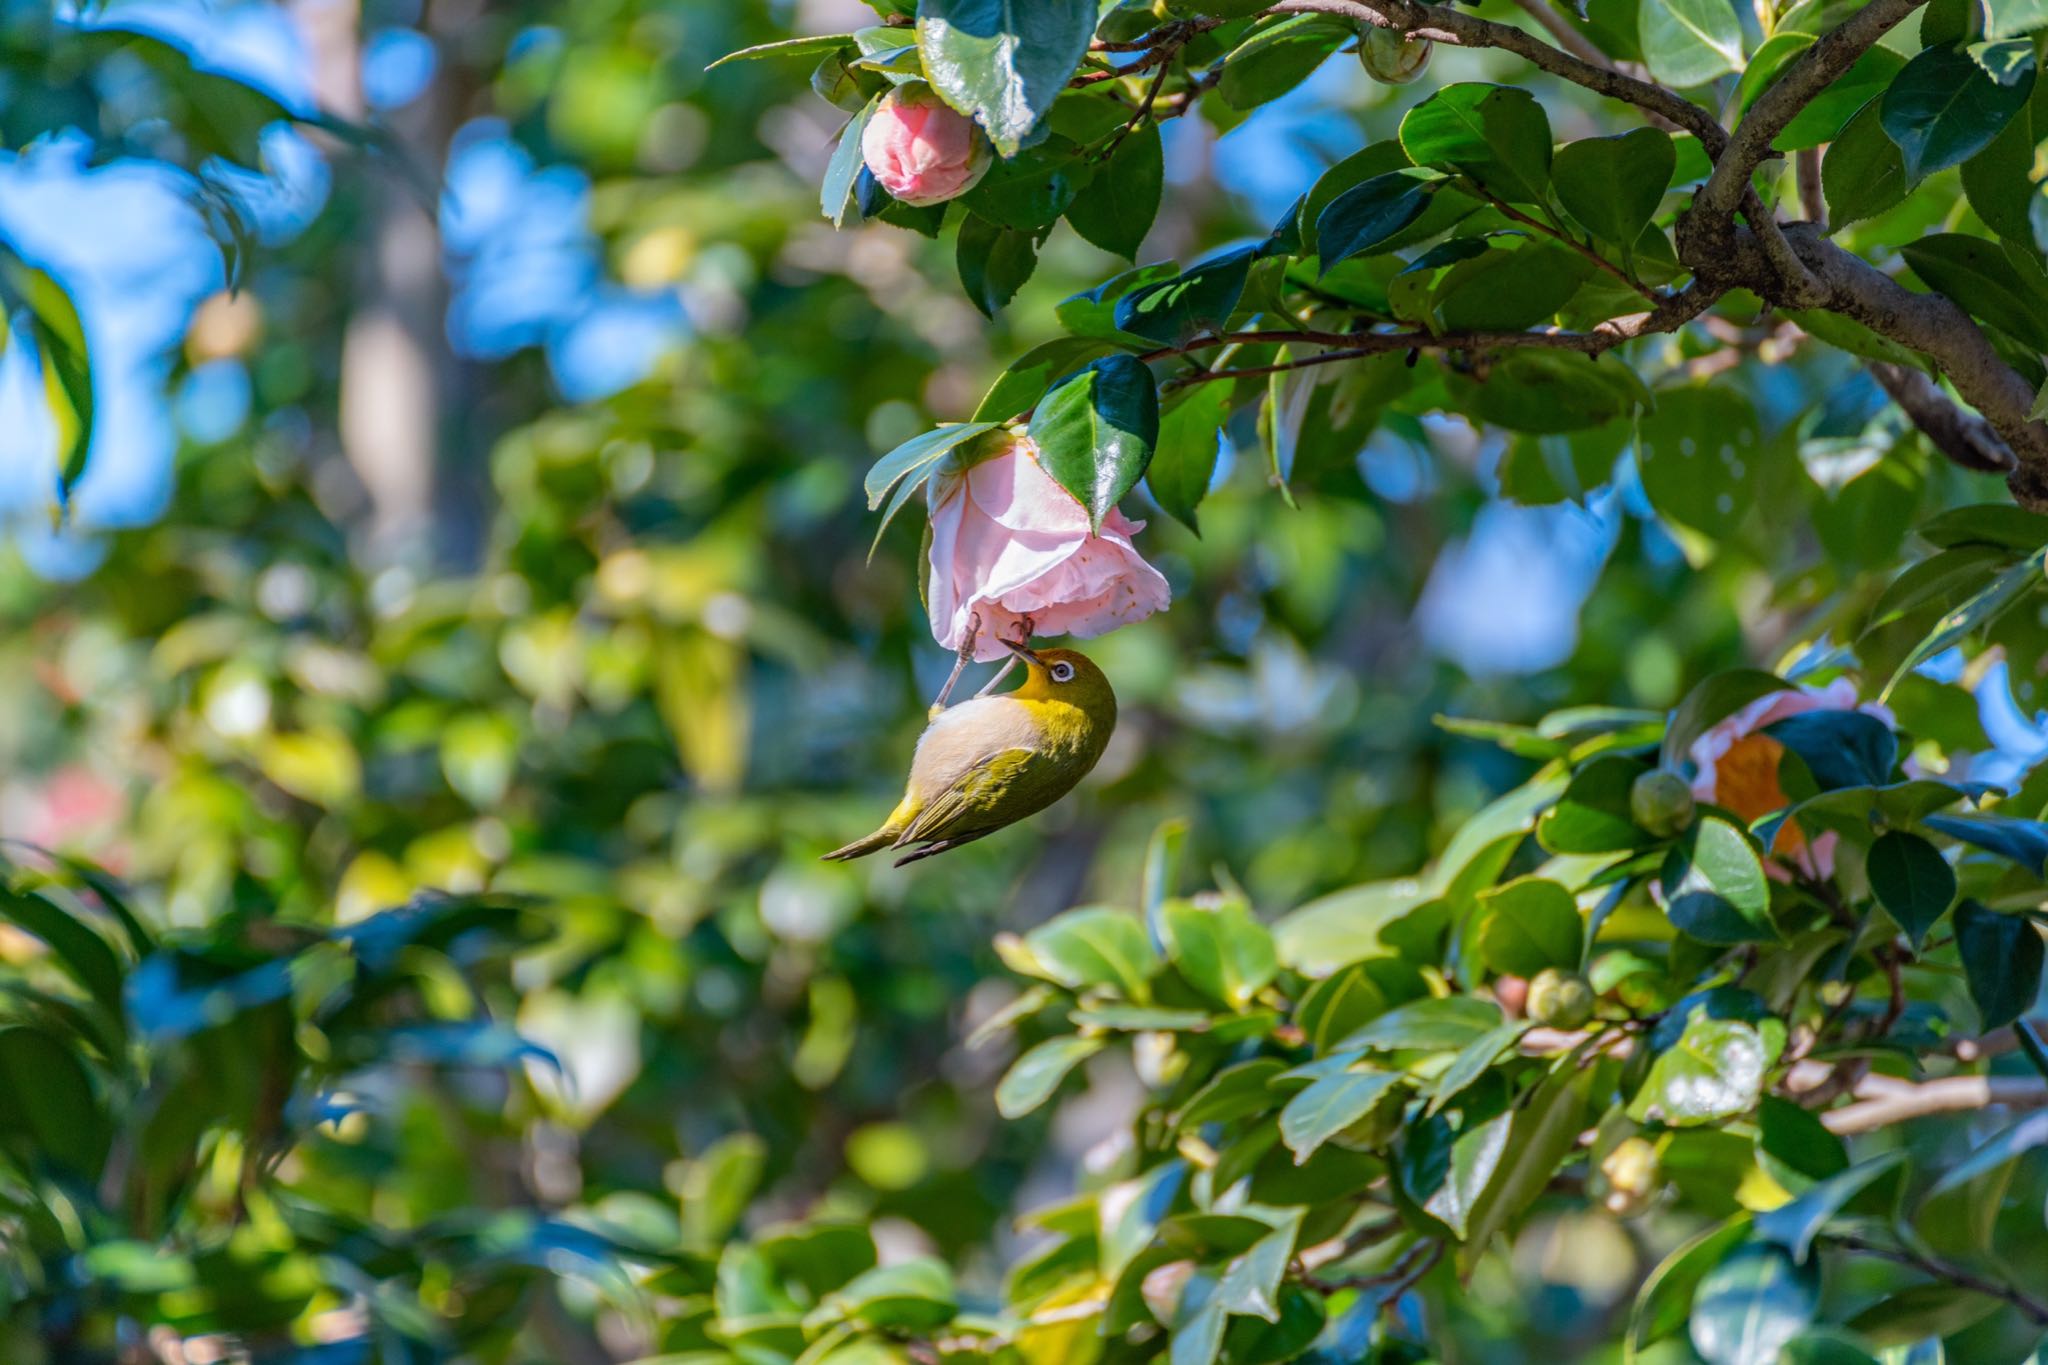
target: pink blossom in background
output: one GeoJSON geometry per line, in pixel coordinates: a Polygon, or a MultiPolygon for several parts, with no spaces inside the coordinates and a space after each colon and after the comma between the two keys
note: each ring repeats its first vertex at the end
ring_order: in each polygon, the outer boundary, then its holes
{"type": "Polygon", "coordinates": [[[13,785],[0,805],[0,834],[44,849],[68,852],[91,851],[97,859],[117,872],[125,858],[125,848],[105,843],[127,812],[127,797],[122,789],[81,764],[70,764],[53,771],[38,785],[13,785]]]}
{"type": "MultiPolygon", "coordinates": [[[[1772,693],[1757,699],[1711,727],[1692,743],[1690,756],[1698,768],[1691,787],[1696,798],[1723,807],[1748,823],[1785,808],[1790,802],[1779,781],[1778,766],[1785,747],[1762,730],[1790,716],[1821,710],[1859,710],[1893,727],[1896,723],[1889,709],[1877,703],[1859,704],[1856,686],[1849,678],[1838,678],[1822,688],[1803,687],[1772,693]]],[[[1830,830],[1810,840],[1794,822],[1788,821],[1779,829],[1771,851],[1781,860],[1812,878],[1823,879],[1832,875],[1839,836],[1830,830]]],[[[1767,870],[1783,878],[1783,872],[1767,863],[1767,870]]]]}
{"type": "Polygon", "coordinates": [[[866,167],[892,196],[908,205],[923,206],[951,200],[974,186],[988,170],[994,157],[991,146],[972,120],[952,109],[927,87],[913,86],[892,90],[876,108],[862,134],[861,147],[866,167]]]}
{"type": "Polygon", "coordinates": [[[1131,539],[1144,526],[1111,509],[1099,535],[1091,533],[1087,510],[1042,468],[1030,438],[1016,435],[1002,452],[964,466],[951,456],[933,476],[927,487],[932,531],[929,609],[935,636],[942,645],[956,650],[967,635],[970,618],[978,612],[982,622],[973,657],[984,662],[1007,657],[998,637],[1018,638],[1027,614],[1037,635],[1095,637],[1148,616],[1170,604],[1170,591],[1164,577],[1139,554],[1131,539]]]}

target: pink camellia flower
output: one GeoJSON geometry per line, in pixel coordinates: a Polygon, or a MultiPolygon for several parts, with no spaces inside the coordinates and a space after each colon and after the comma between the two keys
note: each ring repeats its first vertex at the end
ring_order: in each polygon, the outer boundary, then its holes
{"type": "Polygon", "coordinates": [[[971,119],[955,111],[926,86],[905,86],[887,93],[863,130],[861,146],[865,164],[878,182],[896,199],[915,207],[950,201],[974,186],[989,169],[994,155],[986,137],[971,119]]]}
{"type": "Polygon", "coordinates": [[[992,454],[980,441],[969,445],[981,458],[948,456],[927,485],[932,538],[928,603],[935,636],[942,645],[958,650],[975,615],[981,619],[973,658],[985,662],[1009,657],[998,637],[1019,638],[1026,615],[1037,634],[1095,637],[1167,607],[1171,595],[1164,577],[1141,557],[1131,539],[1144,526],[1111,509],[1099,534],[1091,533],[1087,510],[1041,467],[1034,442],[1024,435],[1002,433],[992,454]]]}
{"type": "MultiPolygon", "coordinates": [[[[1698,768],[1691,787],[1696,798],[1722,807],[1749,823],[1792,804],[1779,781],[1779,765],[1785,746],[1762,730],[1790,716],[1821,710],[1859,710],[1893,727],[1895,720],[1889,709],[1878,703],[1859,704],[1854,682],[1840,677],[1823,688],[1800,687],[1762,696],[1708,729],[1691,745],[1690,756],[1698,768]]],[[[1830,830],[1810,839],[1795,821],[1786,820],[1776,834],[1771,851],[1779,861],[1816,880],[1832,876],[1839,836],[1830,830]]],[[[1783,881],[1784,870],[1768,862],[1765,869],[1783,881]]]]}

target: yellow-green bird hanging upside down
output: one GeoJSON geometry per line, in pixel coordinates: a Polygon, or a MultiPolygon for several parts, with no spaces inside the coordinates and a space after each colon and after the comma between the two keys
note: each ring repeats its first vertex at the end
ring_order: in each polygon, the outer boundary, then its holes
{"type": "Polygon", "coordinates": [[[1034,651],[1019,643],[1001,642],[1027,666],[1026,681],[1010,693],[975,698],[938,712],[919,740],[904,797],[878,830],[823,857],[846,861],[886,848],[919,847],[896,862],[898,866],[946,851],[998,831],[1045,808],[1069,792],[1100,760],[1116,724],[1116,700],[1107,678],[1087,657],[1066,648],[1034,651]]]}

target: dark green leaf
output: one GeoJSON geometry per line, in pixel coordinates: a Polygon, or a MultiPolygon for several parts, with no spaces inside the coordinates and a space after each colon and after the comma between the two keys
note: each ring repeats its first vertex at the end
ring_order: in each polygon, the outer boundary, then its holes
{"type": "Polygon", "coordinates": [[[1989,1316],[2002,1305],[1999,1299],[1951,1284],[1935,1282],[1911,1285],[1891,1292],[1849,1319],[1847,1327],[1876,1348],[1901,1347],[1958,1333],[1989,1316]]]}
{"type": "Polygon", "coordinates": [[[1796,1194],[1847,1169],[1849,1162],[1842,1140],[1829,1131],[1816,1114],[1795,1102],[1767,1094],[1759,1104],[1757,1148],[1758,1161],[1766,1173],[1796,1194]]]}
{"type": "Polygon", "coordinates": [[[1258,1058],[1223,1069],[1199,1090],[1172,1119],[1174,1129],[1183,1131],[1214,1122],[1224,1123],[1266,1111],[1279,1102],[1280,1097],[1270,1085],[1286,1068],[1286,1064],[1276,1058],[1258,1058]]]}
{"type": "Polygon", "coordinates": [[[1602,426],[1651,405],[1651,395],[1635,372],[1613,357],[1600,361],[1579,353],[1545,349],[1517,349],[1496,360],[1483,381],[1455,372],[1445,374],[1447,388],[1460,410],[1507,429],[1541,434],[1576,431],[1602,426]]]}
{"type": "Polygon", "coordinates": [[[1093,527],[1099,532],[1103,519],[1145,474],[1159,437],[1160,421],[1157,388],[1149,368],[1132,357],[1116,353],[1096,361],[1052,389],[1039,404],[1028,428],[1046,470],[1088,510],[1093,527]]]}
{"type": "Polygon", "coordinates": [[[2037,350],[2048,350],[2048,292],[2041,289],[2034,279],[2018,270],[1996,243],[1961,233],[1934,233],[1902,246],[1901,255],[1923,281],[1975,316],[1998,327],[2037,350]]]}
{"type": "Polygon", "coordinates": [[[1582,139],[1558,148],[1550,175],[1563,208],[1598,237],[1620,246],[1632,246],[1656,213],[1675,170],[1676,151],[1669,135],[1657,129],[1639,128],[1616,136],[1582,139]]]}
{"type": "Polygon", "coordinates": [[[1790,1202],[1755,1217],[1756,1237],[1787,1249],[1795,1261],[1806,1262],[1813,1243],[1827,1223],[1870,1184],[1903,1163],[1905,1153],[1893,1150],[1859,1163],[1821,1181],[1790,1202]]]}
{"type": "Polygon", "coordinates": [[[1013,156],[1065,87],[1087,50],[1099,15],[1095,0],[919,0],[917,24],[918,43],[931,85],[955,108],[976,118],[1004,157],[1013,156]]]}
{"type": "Polygon", "coordinates": [[[1762,697],[1788,689],[1788,684],[1774,674],[1755,669],[1739,669],[1713,674],[1697,683],[1676,708],[1667,727],[1661,751],[1661,766],[1675,770],[1688,760],[1692,744],[1715,724],[1762,697]]]}
{"type": "Polygon", "coordinates": [[[1675,928],[1702,942],[1719,945],[1771,941],[1779,937],[1769,915],[1769,887],[1760,859],[1745,834],[1726,821],[1709,815],[1697,821],[1667,855],[1660,877],[1667,914],[1675,928]]]}
{"type": "Polygon", "coordinates": [[[1971,505],[1949,509],[1934,516],[1916,529],[1917,536],[1938,547],[1951,548],[1967,545],[1985,545],[2026,553],[2048,544],[2048,517],[2007,503],[1971,505]]]}
{"type": "Polygon", "coordinates": [[[834,1317],[852,1319],[878,1329],[928,1330],[952,1319],[957,1307],[951,1273],[943,1263],[930,1257],[920,1257],[868,1270],[826,1298],[822,1309],[834,1317]]]}
{"type": "Polygon", "coordinates": [[[1929,829],[2008,859],[2038,878],[2044,876],[2044,867],[2048,867],[2048,824],[1992,814],[1969,816],[1928,815],[1924,822],[1929,829]]]}
{"type": "Polygon", "coordinates": [[[1113,343],[1097,338],[1062,336],[1038,345],[1010,365],[990,388],[977,407],[973,420],[977,422],[1006,422],[1033,408],[1054,381],[1115,350],[1113,343]]]}
{"type": "Polygon", "coordinates": [[[1641,420],[1638,458],[1644,490],[1660,516],[1719,540],[1731,538],[1758,500],[1758,481],[1766,461],[1760,424],[1751,403],[1740,391],[1727,387],[1696,384],[1657,392],[1656,410],[1641,420]]]}
{"type": "Polygon", "coordinates": [[[1546,968],[1575,969],[1579,963],[1584,929],[1575,899],[1562,885],[1536,877],[1524,877],[1480,894],[1479,948],[1482,957],[1495,972],[1530,978],[1546,968]]]}
{"type": "Polygon", "coordinates": [[[2040,932],[2026,915],[1995,912],[1972,900],[1964,900],[1955,911],[1955,933],[1969,991],[1980,1012],[1982,1026],[1987,1032],[2011,1023],[2030,1008],[2039,997],[2045,952],[2040,932]]]}
{"type": "Polygon", "coordinates": [[[1093,167],[1079,156],[1079,150],[1063,138],[1054,137],[1007,160],[997,159],[986,174],[961,197],[961,204],[975,216],[1005,228],[1031,234],[1038,241],[1074,203],[1085,186],[1092,183],[1093,167]]]}
{"type": "Polygon", "coordinates": [[[1555,853],[1594,853],[1624,851],[1650,843],[1652,838],[1634,824],[1629,810],[1632,785],[1649,768],[1631,757],[1610,754],[1597,757],[1578,769],[1558,802],[1539,820],[1535,834],[1544,848],[1555,853]]]}
{"type": "Polygon", "coordinates": [[[1213,256],[1176,276],[1126,293],[1114,304],[1115,327],[1154,342],[1175,344],[1223,327],[1236,307],[1259,247],[1241,247],[1213,256]]]}
{"type": "Polygon", "coordinates": [[[2035,77],[2031,66],[2009,83],[2001,83],[1965,50],[1951,47],[1926,48],[1907,63],[1882,98],[1880,119],[1884,131],[1901,150],[1908,183],[1916,182],[1928,174],[1958,164],[1985,148],[2026,107],[2035,77]]]}
{"type": "Polygon", "coordinates": [[[1163,509],[1198,534],[1197,510],[1212,482],[1220,447],[1222,425],[1228,416],[1232,392],[1228,382],[1197,385],[1166,410],[1161,420],[1159,443],[1146,476],[1147,487],[1163,509]]]}
{"type": "Polygon", "coordinates": [[[1882,785],[1890,780],[1897,755],[1897,739],[1891,728],[1878,718],[1857,711],[1819,710],[1788,717],[1766,727],[1765,732],[1799,757],[1822,790],[1882,785]]]}
{"type": "Polygon", "coordinates": [[[1295,1155],[1295,1165],[1304,1164],[1322,1144],[1367,1115],[1401,1078],[1398,1073],[1366,1069],[1344,1071],[1320,1078],[1290,1099],[1279,1116],[1279,1131],[1283,1142],[1295,1155]]]}
{"type": "Polygon", "coordinates": [[[74,1044],[27,1026],[0,1027],[0,1093],[8,1098],[0,1107],[0,1142],[12,1137],[19,1157],[32,1165],[46,1162],[66,1168],[89,1180],[97,1177],[113,1135],[74,1044]]]}
{"type": "Polygon", "coordinates": [[[1928,933],[1953,902],[1957,887],[1954,871],[1937,849],[1925,839],[1905,831],[1893,830],[1880,835],[1868,852],[1865,870],[1878,900],[1918,950],[1928,933]]]}
{"type": "Polygon", "coordinates": [[[1503,1021],[1499,1007],[1488,1000],[1467,996],[1451,996],[1439,998],[1428,998],[1397,1007],[1366,1024],[1339,1043],[1338,1048],[1392,1051],[1408,1050],[1454,1052],[1473,1044],[1503,1021]]]}
{"type": "Polygon", "coordinates": [[[1629,1351],[1638,1352],[1684,1327],[1691,1316],[1692,1301],[1701,1281],[1733,1248],[1745,1241],[1749,1233],[1748,1215],[1741,1215],[1698,1233],[1669,1254],[1646,1278],[1631,1307],[1626,1342],[1629,1351]]]}
{"type": "Polygon", "coordinates": [[[1531,93],[1520,88],[1479,83],[1456,83],[1444,87],[1407,113],[1400,126],[1400,142],[1414,164],[1467,174],[1490,193],[1507,202],[1542,205],[1550,177],[1552,142],[1548,118],[1531,93]]]}
{"type": "Polygon", "coordinates": [[[1565,1063],[1554,1069],[1521,1106],[1509,1111],[1512,1117],[1506,1148],[1473,1212],[1467,1232],[1473,1247],[1486,1247],[1496,1234],[1506,1229],[1548,1188],[1562,1164],[1570,1160],[1586,1123],[1594,1077],[1592,1070],[1565,1063]]]}
{"type": "Polygon", "coordinates": [[[1216,93],[1232,109],[1249,110],[1282,96],[1305,81],[1351,34],[1350,26],[1321,15],[1296,15],[1262,25],[1227,55],[1216,93]]]}
{"type": "Polygon", "coordinates": [[[1880,214],[1903,200],[1909,187],[1902,153],[1886,134],[1880,121],[1881,98],[1874,97],[1851,118],[1824,154],[1822,168],[1823,188],[1830,224],[1837,228],[1880,214]]]}
{"type": "Polygon", "coordinates": [[[1507,1020],[1462,1049],[1430,1088],[1427,1112],[1435,1113],[1479,1080],[1505,1052],[1513,1048],[1529,1025],[1521,1020],[1507,1020]]]}
{"type": "Polygon", "coordinates": [[[1738,1247],[1702,1279],[1694,1299],[1690,1329],[1693,1346],[1710,1365],[1756,1365],[1777,1360],[1779,1350],[1813,1323],[1820,1292],[1818,1266],[1799,1264],[1781,1248],[1759,1241],[1738,1247]]]}
{"type": "Polygon", "coordinates": [[[1164,178],[1163,145],[1157,124],[1149,122],[1125,137],[1067,210],[1067,220],[1084,239],[1105,250],[1134,260],[1158,213],[1164,178]]]}
{"type": "Polygon", "coordinates": [[[971,213],[962,220],[956,247],[956,263],[961,284],[970,301],[989,318],[1006,305],[1034,272],[1037,262],[1036,246],[1031,234],[998,226],[971,213]]]}
{"type": "Polygon", "coordinates": [[[1317,219],[1315,233],[1323,275],[1344,260],[1372,251],[1421,216],[1430,201],[1434,182],[1418,171],[1406,170],[1377,175],[1343,192],[1330,202],[1317,219]]]}

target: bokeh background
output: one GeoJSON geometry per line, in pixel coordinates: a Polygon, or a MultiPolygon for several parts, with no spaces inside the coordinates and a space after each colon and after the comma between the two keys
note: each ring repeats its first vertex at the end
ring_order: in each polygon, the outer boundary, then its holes
{"type": "MultiPolygon", "coordinates": [[[[508,1091],[465,1079],[459,1054],[437,1074],[362,1078],[363,1108],[316,1137],[285,1178],[394,1228],[479,1209],[567,1210],[664,1237],[733,1161],[760,1176],[748,1226],[825,1209],[872,1220],[885,1250],[937,1250],[987,1296],[1020,1249],[1014,1214],[1062,1198],[1101,1164],[1142,1088],[1119,1055],[1096,1058],[1083,1093],[1017,1124],[998,1121],[988,1095],[1008,1056],[963,1039],[1014,994],[990,941],[1074,905],[1133,900],[1149,835],[1166,819],[1188,820],[1190,858],[1274,916],[1341,887],[1411,873],[1527,764],[1435,725],[1438,714],[1524,721],[1567,703],[1665,708],[1711,668],[1776,661],[1818,608],[1886,564],[1921,509],[2002,496],[1916,451],[1861,370],[1821,355],[1744,355],[1732,375],[1773,428],[1808,423],[1798,530],[1705,552],[1659,525],[1627,473],[1587,497],[1556,485],[1554,465],[1448,417],[1390,417],[1344,459],[1300,474],[1293,508],[1267,486],[1252,430],[1232,431],[1198,538],[1134,496],[1174,609],[1093,646],[1124,702],[1114,746],[1079,793],[1025,827],[911,870],[816,860],[880,818],[947,664],[918,605],[916,516],[874,539],[859,480],[873,457],[937,421],[962,419],[1009,358],[1055,333],[1053,305],[1120,267],[1062,228],[1023,294],[990,326],[959,296],[948,245],[877,224],[835,233],[818,215],[815,188],[842,115],[807,90],[803,62],[705,66],[736,47],[872,21],[856,0],[302,0],[281,4],[114,0],[77,21],[147,31],[282,102],[388,130],[377,149],[291,123],[261,134],[261,172],[150,157],[146,73],[102,70],[97,126],[47,126],[0,153],[0,233],[73,289],[92,343],[100,421],[70,521],[50,517],[55,441],[24,346],[0,360],[0,835],[91,857],[125,878],[154,922],[179,930],[346,926],[428,889],[534,896],[547,930],[496,978],[488,1004],[521,1037],[552,1052],[508,1091]],[[205,199],[226,192],[247,210],[237,290],[205,199]]],[[[1143,259],[1179,259],[1267,229],[1325,165],[1391,131],[1418,93],[1369,83],[1348,56],[1229,129],[1196,115],[1167,124],[1168,198],[1143,259]]],[[[1577,1229],[1599,1255],[1523,1258],[1521,1308],[1563,1338],[1640,1276],[1627,1236],[1577,1229]]],[[[2048,754],[2048,737],[1996,665],[1968,678],[1980,705],[1910,718],[1992,772],[2048,754]]],[[[578,1310],[532,1359],[627,1359],[660,1346],[644,1321],[578,1310]]],[[[15,51],[48,36],[45,5],[5,0],[15,51]]],[[[1485,74],[1496,56],[1439,52],[1430,83],[1485,74]]],[[[1553,89],[1560,138],[1605,131],[1553,89]]]]}

